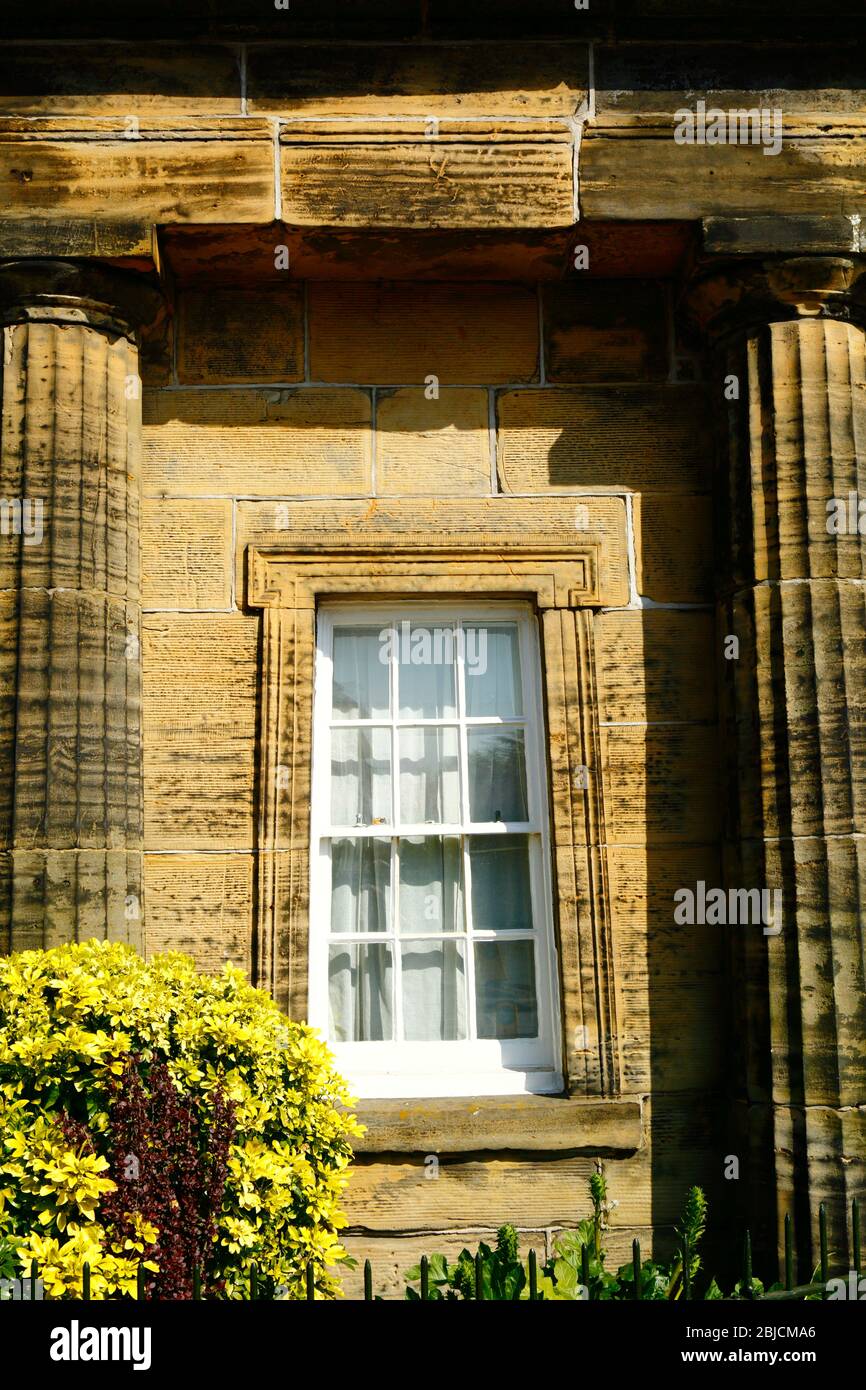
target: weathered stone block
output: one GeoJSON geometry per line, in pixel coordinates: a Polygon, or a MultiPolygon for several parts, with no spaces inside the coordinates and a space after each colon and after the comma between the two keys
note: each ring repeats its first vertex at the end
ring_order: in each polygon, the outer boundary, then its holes
{"type": "Polygon", "coordinates": [[[672,495],[645,493],[635,497],[633,505],[637,588],[640,595],[658,602],[701,603],[710,601],[713,589],[713,551],[712,506],[709,497],[679,497],[672,495]]]}
{"type": "Polygon", "coordinates": [[[178,337],[178,380],[185,384],[255,383],[299,381],[304,377],[304,294],[302,286],[295,284],[262,292],[210,289],[183,293],[180,298],[178,337]]]}
{"type": "Polygon", "coordinates": [[[598,615],[594,624],[599,672],[600,716],[601,722],[668,722],[672,720],[714,720],[716,705],[714,670],[717,656],[713,613],[644,609],[635,611],[604,612],[598,615]]]}
{"type": "MultiPolygon", "coordinates": [[[[314,537],[323,532],[340,532],[369,538],[421,531],[433,534],[491,532],[502,536],[504,550],[510,537],[517,545],[527,532],[575,534],[574,500],[559,498],[518,499],[495,496],[487,499],[440,497],[423,501],[408,498],[372,499],[367,501],[287,502],[276,512],[274,502],[239,501],[236,508],[236,594],[246,592],[245,551],[250,544],[276,546],[304,536],[314,537]]],[[[620,606],[628,601],[627,551],[624,500],[613,497],[588,497],[582,500],[581,537],[598,546],[600,603],[620,606]]]]}
{"type": "MultiPolygon", "coordinates": [[[[364,494],[370,490],[372,477],[371,406],[368,393],[343,388],[203,391],[187,390],[146,393],[144,400],[144,493],[151,496],[259,495],[272,497],[364,494]]],[[[272,526],[279,527],[279,519],[272,510],[272,526]]]]}
{"type": "Polygon", "coordinates": [[[719,835],[718,776],[718,738],[712,726],[672,725],[668,727],[602,726],[601,734],[608,843],[613,844],[639,844],[712,843],[719,835]]]}
{"type": "Polygon", "coordinates": [[[271,222],[275,210],[272,132],[267,122],[241,117],[218,120],[187,118],[167,126],[142,119],[133,139],[122,117],[89,120],[85,131],[80,118],[0,118],[0,203],[10,212],[49,218],[146,219],[152,222],[230,223],[271,222]]]}
{"type": "Polygon", "coordinates": [[[309,286],[311,376],[317,380],[394,385],[425,382],[432,375],[442,384],[498,383],[537,380],[538,362],[537,302],[534,293],[525,287],[478,283],[384,284],[334,283],[319,282],[309,286]]]}
{"type": "Polygon", "coordinates": [[[226,962],[248,972],[250,967],[252,918],[253,858],[247,854],[147,854],[144,859],[147,910],[146,943],[148,957],[160,951],[181,951],[191,956],[199,970],[216,974],[226,962]]]}
{"type": "Polygon", "coordinates": [[[104,118],[113,114],[127,119],[144,115],[196,116],[241,114],[240,77],[236,53],[228,46],[197,43],[193,50],[177,44],[124,43],[116,44],[93,42],[76,44],[40,43],[15,46],[14,59],[7,64],[0,96],[0,112],[24,116],[84,115],[104,118]]]}
{"type": "Polygon", "coordinates": [[[577,280],[543,287],[545,371],[550,382],[625,381],[665,380],[669,369],[667,306],[664,285],[654,281],[628,280],[577,280]]]}
{"type": "Polygon", "coordinates": [[[232,551],[232,508],[230,500],[197,500],[145,499],[142,505],[141,533],[143,606],[153,609],[228,609],[231,605],[232,551]]]}
{"type": "Polygon", "coordinates": [[[426,120],[359,123],[350,119],[341,123],[292,121],[280,130],[280,157],[283,217],[292,224],[336,227],[551,228],[571,226],[575,220],[572,131],[567,123],[553,120],[504,124],[443,120],[431,140],[426,120]]]}
{"type": "Polygon", "coordinates": [[[490,431],[488,419],[488,394],[484,390],[444,388],[435,399],[428,399],[422,386],[378,392],[376,407],[376,490],[379,497],[394,494],[444,495],[491,492],[490,431]]]}
{"type": "Polygon", "coordinates": [[[380,116],[452,117],[464,115],[521,118],[544,116],[571,117],[586,99],[588,72],[588,46],[584,44],[540,43],[517,45],[493,42],[485,43],[483,64],[476,45],[386,43],[294,46],[273,44],[251,47],[248,54],[247,95],[249,111],[291,117],[380,116]]]}
{"type": "Polygon", "coordinates": [[[144,621],[142,634],[144,691],[143,724],[145,805],[145,846],[151,850],[198,849],[236,850],[252,848],[253,828],[258,667],[258,619],[247,615],[152,615],[144,621]]]}
{"type": "Polygon", "coordinates": [[[577,488],[682,491],[703,491],[708,485],[711,439],[703,389],[691,386],[596,386],[499,392],[497,399],[499,476],[503,491],[521,493],[577,488]]]}

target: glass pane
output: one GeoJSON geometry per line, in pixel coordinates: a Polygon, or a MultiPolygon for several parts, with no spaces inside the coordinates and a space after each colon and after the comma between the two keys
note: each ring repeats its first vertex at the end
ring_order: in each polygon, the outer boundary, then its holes
{"type": "Polygon", "coordinates": [[[468,746],[470,819],[474,822],[527,822],[528,808],[523,729],[510,728],[470,727],[467,733],[468,746]]]}
{"type": "Polygon", "coordinates": [[[402,932],[424,933],[462,931],[461,855],[459,837],[402,838],[399,843],[399,925],[402,932]]]}
{"type": "Polygon", "coordinates": [[[481,942],[475,945],[475,981],[477,1033],[479,1038],[505,1039],[537,1036],[538,1028],[533,945],[530,940],[481,942]]]}
{"type": "Polygon", "coordinates": [[[451,626],[427,626],[403,621],[398,625],[399,653],[398,681],[400,716],[404,718],[443,718],[456,716],[455,651],[455,632],[451,626]]]}
{"type": "Polygon", "coordinates": [[[456,824],[459,820],[459,789],[458,734],[455,727],[439,728],[416,728],[402,729],[399,734],[400,778],[400,819],[405,824],[426,824],[433,823],[456,824]]]}
{"type": "Polygon", "coordinates": [[[329,993],[330,1039],[339,1042],[391,1040],[393,1033],[392,991],[393,987],[392,947],[384,944],[350,944],[332,945],[329,950],[329,993]]]}
{"type": "Polygon", "coordinates": [[[533,927],[528,846],[528,837],[521,835],[471,836],[468,841],[470,864],[472,922],[474,931],[505,930],[529,930],[533,927]]]}
{"type": "Polygon", "coordinates": [[[464,627],[464,650],[466,705],[468,716],[483,716],[494,715],[505,718],[523,715],[523,704],[518,629],[516,624],[493,624],[484,626],[469,625],[464,627]]]}
{"type": "Polygon", "coordinates": [[[331,733],[331,815],[333,824],[340,826],[389,824],[391,817],[390,768],[391,737],[389,728],[360,728],[333,729],[331,733]]]}
{"type": "Polygon", "coordinates": [[[404,1038],[408,1041],[447,1041],[465,1038],[467,1030],[464,950],[463,943],[454,941],[420,941],[401,945],[401,956],[404,1038]]]}
{"type": "Polygon", "coordinates": [[[390,884],[391,844],[389,840],[362,837],[333,839],[331,850],[331,933],[364,932],[384,932],[388,930],[390,884]]]}
{"type": "Polygon", "coordinates": [[[364,628],[359,627],[335,628],[333,643],[333,713],[335,718],[366,718],[387,717],[390,711],[389,678],[390,629],[386,627],[364,628]]]}

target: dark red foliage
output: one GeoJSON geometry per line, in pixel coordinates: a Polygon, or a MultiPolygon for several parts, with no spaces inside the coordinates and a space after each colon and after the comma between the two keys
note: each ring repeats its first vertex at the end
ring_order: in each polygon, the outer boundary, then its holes
{"type": "Polygon", "coordinates": [[[109,1108],[110,1175],[118,1185],[100,1204],[99,1218],[112,1240],[121,1243],[134,1232],[130,1215],[136,1212],[159,1229],[158,1241],[141,1257],[158,1262],[160,1272],[148,1275],[147,1296],[165,1299],[190,1299],[193,1295],[193,1270],[200,1270],[202,1295],[220,1290],[212,1272],[214,1225],[221,1206],[227,1176],[229,1151],[235,1129],[235,1106],[215,1091],[211,1109],[206,1116],[176,1088],[164,1063],[148,1066],[143,1080],[138,1058],[133,1058],[115,1085],[109,1108]]]}

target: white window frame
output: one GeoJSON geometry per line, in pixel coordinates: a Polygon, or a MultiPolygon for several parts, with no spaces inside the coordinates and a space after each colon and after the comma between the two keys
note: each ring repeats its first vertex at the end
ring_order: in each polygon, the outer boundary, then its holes
{"type": "MultiPolygon", "coordinates": [[[[310,889],[309,1022],[322,1032],[356,1095],[365,1098],[555,1093],[562,1090],[559,993],[553,918],[549,801],[538,624],[529,603],[444,601],[434,604],[406,600],[389,603],[323,603],[318,609],[313,723],[310,889]],[[527,834],[529,844],[535,975],[539,1031],[536,1039],[473,1039],[424,1043],[398,1040],[343,1043],[329,1039],[328,950],[330,940],[330,839],[360,834],[392,839],[391,932],[365,936],[352,933],[352,941],[390,942],[397,1002],[400,934],[396,933],[399,885],[395,867],[395,840],[412,834],[493,835],[510,831],[527,834]],[[405,618],[432,628],[459,620],[468,623],[514,622],[518,628],[524,711],[520,720],[466,716],[463,689],[465,677],[462,645],[457,643],[458,714],[438,720],[400,719],[394,696],[397,655],[392,655],[390,719],[332,719],[332,655],[334,626],[400,624],[405,618]],[[425,724],[458,726],[461,805],[468,812],[467,727],[512,725],[524,728],[529,821],[519,824],[402,825],[394,823],[399,768],[397,729],[425,724]],[[366,725],[391,728],[392,824],[388,827],[330,827],[330,733],[332,725],[366,725]]],[[[463,896],[467,932],[457,939],[526,939],[522,933],[499,934],[471,931],[469,863],[463,842],[463,896]]],[[[466,950],[468,1008],[474,1023],[473,950],[466,950]]],[[[399,1009],[395,1007],[395,1028],[399,1027],[399,1009]]]]}

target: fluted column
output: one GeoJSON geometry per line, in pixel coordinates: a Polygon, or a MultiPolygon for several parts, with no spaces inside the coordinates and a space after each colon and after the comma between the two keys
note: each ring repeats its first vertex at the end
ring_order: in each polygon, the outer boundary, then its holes
{"type": "Polygon", "coordinates": [[[747,1169],[759,1210],[781,1242],[785,1212],[793,1214],[802,1269],[818,1261],[818,1204],[827,1203],[833,1265],[851,1269],[848,1217],[852,1197],[866,1198],[866,603],[866,538],[859,533],[857,516],[838,533],[835,520],[859,495],[866,503],[866,336],[851,314],[851,291],[860,271],[855,259],[809,257],[713,271],[691,296],[716,344],[716,394],[728,416],[728,448],[720,462],[717,496],[719,528],[718,617],[720,653],[736,638],[720,661],[729,776],[726,860],[728,885],[782,891],[782,923],[729,927],[734,999],[732,1053],[739,1058],[737,1098],[747,1169]]]}
{"type": "Polygon", "coordinates": [[[92,937],[140,941],[142,924],[142,800],[140,718],[139,456],[141,405],[134,323],[153,312],[155,292],[133,276],[92,264],[44,260],[0,264],[0,318],[3,340],[0,440],[0,866],[0,948],[15,950],[92,937]]]}

